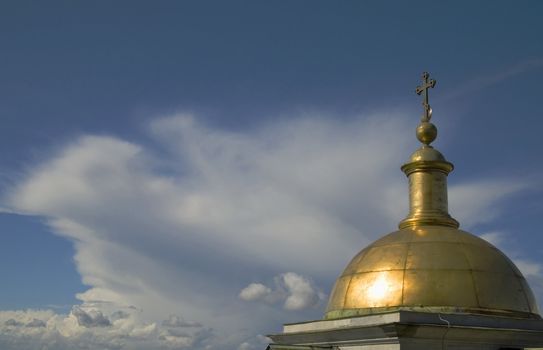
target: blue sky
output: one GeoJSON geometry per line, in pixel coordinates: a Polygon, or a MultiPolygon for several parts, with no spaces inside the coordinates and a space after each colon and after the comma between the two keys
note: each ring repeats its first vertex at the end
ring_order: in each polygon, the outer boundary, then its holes
{"type": "Polygon", "coordinates": [[[5,1],[0,4],[0,158],[1,228],[0,269],[4,282],[0,295],[0,323],[29,324],[36,317],[48,327],[21,326],[0,341],[4,348],[36,348],[47,341],[62,350],[84,341],[94,348],[263,349],[264,335],[279,330],[281,323],[321,318],[332,284],[352,255],[382,234],[392,231],[407,212],[406,180],[398,168],[418,146],[413,133],[421,113],[420,98],[413,93],[424,69],[438,81],[430,99],[440,134],[435,144],[457,168],[450,176],[451,214],[461,221],[462,227],[497,244],[520,266],[543,303],[543,237],[539,234],[543,185],[541,181],[543,48],[540,2],[477,2],[245,1],[117,1],[59,2],[5,1]]]}

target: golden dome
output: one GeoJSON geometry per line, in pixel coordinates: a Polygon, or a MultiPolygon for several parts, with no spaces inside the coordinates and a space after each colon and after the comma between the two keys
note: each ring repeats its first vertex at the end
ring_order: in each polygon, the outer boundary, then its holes
{"type": "Polygon", "coordinates": [[[402,168],[409,180],[409,195],[410,211],[408,217],[399,223],[400,230],[387,235],[360,251],[352,260],[337,280],[330,296],[325,318],[330,319],[402,310],[442,313],[467,313],[497,315],[524,318],[540,318],[535,298],[525,278],[511,260],[493,245],[467,232],[458,229],[459,223],[448,214],[447,187],[447,176],[454,166],[445,160],[442,154],[429,145],[437,135],[437,129],[430,123],[431,109],[428,103],[427,90],[435,85],[435,80],[428,80],[428,73],[423,73],[424,85],[417,88],[417,93],[424,93],[424,103],[425,113],[417,130],[417,137],[423,144],[402,168]]]}
{"type": "Polygon", "coordinates": [[[331,294],[326,314],[327,319],[399,310],[426,311],[426,312],[491,314],[527,318],[539,318],[534,296],[522,274],[502,252],[487,242],[469,233],[451,227],[435,225],[414,226],[391,233],[371,244],[355,256],[338,279],[331,294]]]}

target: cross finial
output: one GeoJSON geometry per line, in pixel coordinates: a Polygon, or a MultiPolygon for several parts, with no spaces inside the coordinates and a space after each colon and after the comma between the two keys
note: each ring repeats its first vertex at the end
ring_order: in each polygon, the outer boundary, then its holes
{"type": "Polygon", "coordinates": [[[417,96],[423,94],[423,100],[422,104],[424,108],[424,114],[422,118],[422,122],[428,122],[431,117],[432,111],[428,101],[428,89],[434,87],[437,82],[433,79],[429,79],[429,72],[423,72],[422,77],[423,83],[421,86],[417,86],[416,90],[417,96]]]}

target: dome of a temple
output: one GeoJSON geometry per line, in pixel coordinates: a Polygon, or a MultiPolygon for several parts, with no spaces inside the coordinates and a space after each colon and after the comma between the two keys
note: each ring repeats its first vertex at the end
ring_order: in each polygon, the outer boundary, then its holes
{"type": "Polygon", "coordinates": [[[405,228],[387,235],[365,248],[354,257],[338,279],[331,294],[326,315],[327,319],[400,310],[423,311],[427,312],[488,314],[527,318],[538,318],[538,311],[534,296],[523,275],[510,260],[499,250],[486,241],[471,234],[452,227],[436,225],[424,225],[405,228]]]}
{"type": "Polygon", "coordinates": [[[435,80],[428,80],[428,74],[424,73],[422,86],[417,88],[417,94],[423,94],[424,114],[415,134],[423,145],[414,152],[402,169],[409,179],[409,191],[410,213],[399,225],[399,230],[386,235],[362,250],[354,257],[337,280],[329,299],[325,319],[331,319],[403,310],[439,313],[457,313],[490,315],[541,319],[533,293],[523,275],[511,260],[497,248],[479,237],[458,229],[459,223],[448,214],[447,176],[453,169],[453,165],[445,160],[444,156],[429,144],[437,138],[437,128],[430,122],[431,109],[428,103],[428,89],[435,85],[435,80]]]}

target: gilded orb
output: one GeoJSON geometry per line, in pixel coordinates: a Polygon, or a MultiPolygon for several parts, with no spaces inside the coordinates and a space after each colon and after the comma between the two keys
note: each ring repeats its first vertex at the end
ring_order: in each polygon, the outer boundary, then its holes
{"type": "Polygon", "coordinates": [[[418,140],[422,143],[426,145],[428,145],[436,139],[437,135],[437,129],[435,125],[429,122],[421,122],[417,128],[416,131],[416,135],[418,140]]]}

